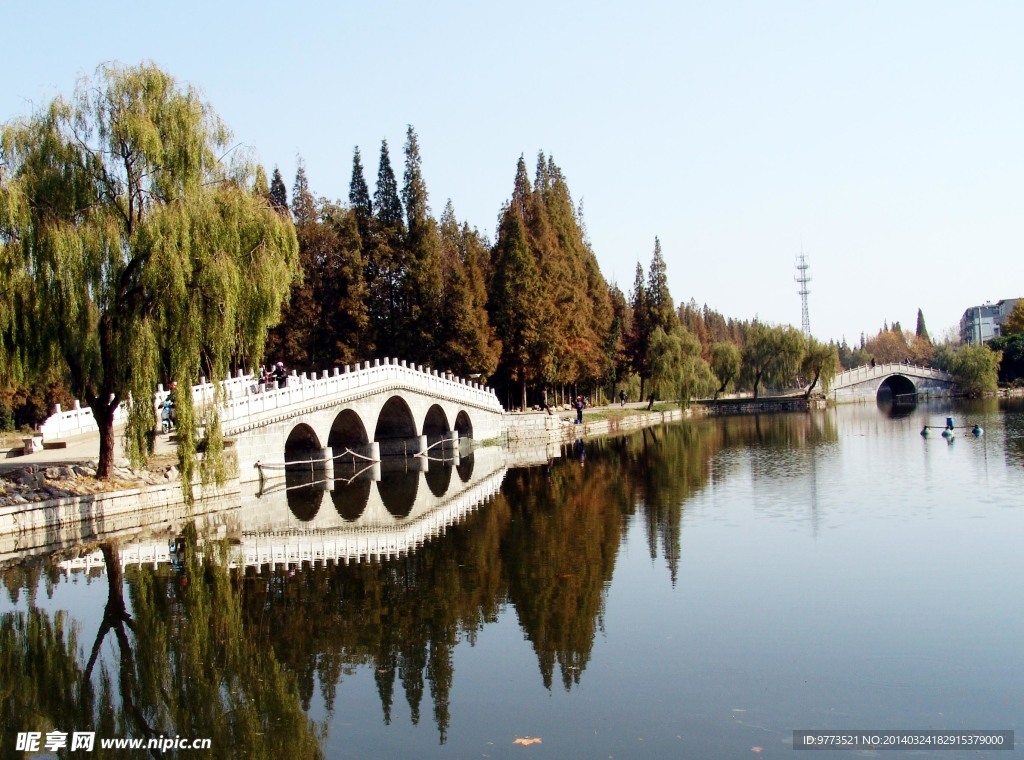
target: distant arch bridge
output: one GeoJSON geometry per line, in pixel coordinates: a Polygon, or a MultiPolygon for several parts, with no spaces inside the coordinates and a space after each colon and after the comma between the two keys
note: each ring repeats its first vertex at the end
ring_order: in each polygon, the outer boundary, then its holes
{"type": "Polygon", "coordinates": [[[953,376],[949,373],[932,368],[903,363],[887,363],[874,365],[865,365],[839,373],[830,385],[829,397],[838,402],[875,400],[910,401],[925,396],[951,394],[954,388],[953,376]]]}

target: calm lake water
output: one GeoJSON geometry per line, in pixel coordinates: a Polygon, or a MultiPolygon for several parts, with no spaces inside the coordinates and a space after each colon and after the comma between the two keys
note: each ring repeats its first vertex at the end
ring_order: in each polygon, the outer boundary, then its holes
{"type": "MultiPolygon", "coordinates": [[[[496,450],[480,450],[454,467],[431,462],[428,472],[382,472],[379,484],[364,474],[329,491],[296,489],[249,499],[238,513],[216,518],[220,542],[184,531],[167,562],[127,562],[141,547],[168,547],[168,536],[119,538],[105,556],[123,577],[73,550],[4,567],[0,620],[0,756],[13,758],[17,731],[95,731],[98,738],[153,735],[212,738],[212,750],[177,753],[180,757],[481,758],[792,758],[794,729],[1024,729],[1024,550],[1024,404],[992,401],[970,405],[933,404],[896,417],[869,405],[844,406],[827,412],[700,420],[566,446],[549,463],[505,470],[496,450]],[[286,564],[287,542],[293,550],[402,555],[392,558],[286,564]],[[984,436],[921,437],[923,424],[942,425],[951,413],[959,425],[981,424],[984,436]],[[408,528],[383,535],[372,527],[391,520],[408,528]]],[[[1014,752],[882,752],[880,757],[1009,758],[1014,752]]],[[[877,756],[877,752],[813,752],[808,758],[877,756]]],[[[110,757],[148,756],[110,749],[110,757]]]]}

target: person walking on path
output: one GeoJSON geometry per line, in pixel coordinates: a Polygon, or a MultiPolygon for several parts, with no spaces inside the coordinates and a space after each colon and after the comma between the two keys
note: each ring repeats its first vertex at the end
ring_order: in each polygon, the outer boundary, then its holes
{"type": "Polygon", "coordinates": [[[583,415],[584,403],[582,396],[577,396],[576,400],[574,404],[577,412],[576,424],[581,424],[583,415]]]}
{"type": "Polygon", "coordinates": [[[619,393],[620,407],[624,407],[626,400],[626,393],[624,389],[621,389],[619,393]]]}

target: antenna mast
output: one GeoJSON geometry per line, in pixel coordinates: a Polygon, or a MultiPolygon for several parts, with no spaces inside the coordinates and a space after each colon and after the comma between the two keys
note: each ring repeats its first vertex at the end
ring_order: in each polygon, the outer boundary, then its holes
{"type": "Polygon", "coordinates": [[[798,292],[801,297],[802,305],[802,331],[806,339],[810,337],[810,329],[808,303],[808,296],[810,292],[808,288],[808,284],[811,280],[807,272],[809,265],[805,254],[802,251],[797,258],[796,268],[799,272],[793,279],[801,286],[798,292]]]}

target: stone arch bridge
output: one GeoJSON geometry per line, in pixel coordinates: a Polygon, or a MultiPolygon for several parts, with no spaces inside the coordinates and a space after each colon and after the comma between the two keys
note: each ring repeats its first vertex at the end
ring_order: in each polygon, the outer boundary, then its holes
{"type": "Polygon", "coordinates": [[[839,373],[831,383],[828,395],[837,402],[875,400],[912,401],[922,396],[949,395],[954,389],[953,376],[946,372],[932,368],[902,363],[886,363],[873,366],[866,365],[839,373]]]}
{"type": "MultiPolygon", "coordinates": [[[[402,361],[383,359],[311,375],[291,375],[284,387],[261,390],[250,381],[233,386],[219,412],[224,438],[234,440],[241,482],[285,476],[286,470],[309,467],[330,479],[335,463],[367,463],[389,457],[422,455],[431,448],[457,448],[463,439],[484,440],[501,435],[503,410],[493,390],[470,381],[402,361]]],[[[209,401],[212,393],[199,395],[197,402],[209,401]]]]}

